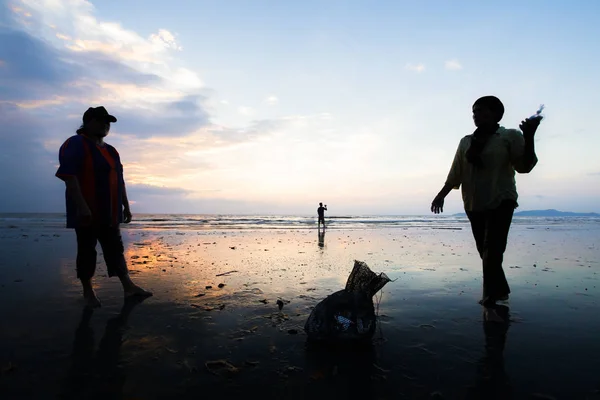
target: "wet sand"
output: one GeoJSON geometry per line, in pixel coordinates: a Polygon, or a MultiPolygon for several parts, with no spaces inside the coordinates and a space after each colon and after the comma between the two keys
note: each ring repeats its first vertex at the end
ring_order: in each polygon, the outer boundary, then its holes
{"type": "Polygon", "coordinates": [[[516,226],[512,228],[504,265],[513,294],[503,310],[510,313],[510,324],[484,324],[478,300],[481,294],[480,264],[469,229],[421,229],[329,230],[322,239],[315,230],[212,231],[123,229],[130,272],[137,282],[155,293],[140,304],[123,302],[119,281],[107,278],[100,248],[95,286],[104,307],[92,312],[85,310],[75,272],[75,239],[73,231],[17,226],[0,229],[0,398],[138,399],[197,398],[216,396],[223,398],[263,398],[458,399],[529,398],[533,393],[559,399],[598,398],[600,387],[599,248],[600,226],[516,226]],[[342,288],[356,258],[365,262],[376,272],[383,271],[394,280],[383,289],[379,304],[380,328],[370,349],[307,348],[303,325],[312,307],[325,296],[342,288]],[[286,303],[279,311],[278,298],[286,303]]]}

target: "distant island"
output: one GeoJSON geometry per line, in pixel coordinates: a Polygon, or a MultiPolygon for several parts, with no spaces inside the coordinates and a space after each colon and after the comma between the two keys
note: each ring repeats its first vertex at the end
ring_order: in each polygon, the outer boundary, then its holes
{"type": "MultiPolygon", "coordinates": [[[[514,216],[531,217],[600,217],[600,214],[592,212],[590,213],[580,213],[576,212],[560,211],[553,209],[549,209],[547,210],[534,210],[515,212],[514,216]]],[[[457,213],[459,214],[454,214],[454,216],[466,216],[466,213],[457,213]]]]}

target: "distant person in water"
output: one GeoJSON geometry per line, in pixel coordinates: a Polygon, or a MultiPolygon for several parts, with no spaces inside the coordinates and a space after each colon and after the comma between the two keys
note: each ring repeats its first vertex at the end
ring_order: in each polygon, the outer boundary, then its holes
{"type": "Polygon", "coordinates": [[[444,187],[434,199],[430,210],[436,214],[443,212],[444,200],[451,190],[462,186],[462,196],[465,210],[470,222],[478,251],[483,262],[483,295],[480,302],[484,307],[486,318],[501,321],[494,309],[496,302],[508,299],[510,290],[502,265],[514,209],[518,206],[515,173],[530,173],[537,162],[534,146],[534,136],[542,118],[532,118],[524,120],[520,125],[521,130],[507,129],[499,125],[504,113],[504,107],[501,101],[492,95],[477,99],[472,108],[473,118],[476,129],[473,134],[465,136],[460,142],[444,187]]]}
{"type": "Polygon", "coordinates": [[[318,228],[320,229],[321,222],[323,224],[323,228],[325,228],[325,224],[324,213],[327,209],[327,205],[323,206],[323,204],[321,201],[317,210],[318,214],[318,228]]]}
{"type": "Polygon", "coordinates": [[[92,287],[92,278],[95,272],[97,254],[95,249],[98,241],[101,245],[109,276],[118,276],[122,283],[125,296],[151,296],[152,294],[133,283],[129,275],[124,254],[124,249],[119,224],[131,222],[132,216],[128,202],[123,174],[123,167],[116,149],[103,141],[110,131],[110,123],[114,123],[118,120],[108,113],[104,107],[88,108],[83,117],[83,123],[76,134],[65,141],[59,151],[59,168],[55,175],[66,183],[66,192],[67,228],[75,229],[77,240],[77,255],[76,262],[77,276],[82,283],[84,297],[91,308],[101,307],[101,303],[92,287]]]}

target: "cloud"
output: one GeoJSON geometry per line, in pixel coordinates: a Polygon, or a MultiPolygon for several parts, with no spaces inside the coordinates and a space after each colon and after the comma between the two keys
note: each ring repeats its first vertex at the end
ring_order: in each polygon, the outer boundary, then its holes
{"type": "Polygon", "coordinates": [[[48,38],[49,43],[68,50],[72,53],[99,53],[121,62],[144,73],[157,75],[183,89],[197,89],[203,85],[197,74],[173,62],[171,53],[183,50],[176,40],[177,35],[163,28],[145,38],[133,31],[123,28],[119,23],[100,21],[95,17],[95,7],[87,0],[21,0],[18,9],[23,10],[18,13],[13,10],[13,20],[19,23],[20,27],[32,36],[48,38]],[[25,22],[22,12],[26,12],[30,15],[25,22]],[[56,30],[60,31],[58,38],[56,30]]]}
{"type": "Polygon", "coordinates": [[[463,68],[461,64],[455,59],[453,60],[449,60],[445,62],[445,68],[449,70],[460,70],[463,68]]]}
{"type": "Polygon", "coordinates": [[[9,212],[55,212],[64,210],[64,184],[54,177],[58,160],[58,147],[50,153],[39,140],[47,134],[58,135],[65,127],[58,118],[51,115],[46,116],[43,120],[31,118],[29,112],[13,105],[7,104],[0,104],[0,120],[2,124],[0,131],[0,141],[2,141],[2,153],[0,157],[0,168],[3,172],[0,176],[0,186],[11,189],[0,200],[0,211],[9,212]]]}
{"type": "Polygon", "coordinates": [[[270,105],[275,105],[279,103],[279,99],[275,95],[271,95],[265,99],[265,102],[270,105]]]}
{"type": "Polygon", "coordinates": [[[139,197],[156,196],[185,196],[194,193],[190,190],[182,188],[176,188],[160,186],[156,186],[145,184],[131,184],[127,186],[128,197],[135,198],[139,197]]]}
{"type": "Polygon", "coordinates": [[[209,131],[217,137],[219,142],[225,141],[228,142],[239,142],[251,140],[261,136],[265,136],[283,128],[288,123],[285,119],[278,120],[259,120],[253,121],[246,127],[236,129],[219,126],[212,127],[209,131]]]}
{"type": "Polygon", "coordinates": [[[22,108],[42,111],[51,108],[64,115],[80,115],[90,105],[104,105],[116,114],[122,115],[118,130],[143,137],[158,135],[183,136],[209,124],[209,116],[202,103],[202,96],[198,94],[202,85],[198,75],[184,68],[171,66],[167,50],[180,49],[173,34],[164,29],[146,39],[116,24],[97,21],[93,16],[93,5],[83,0],[58,1],[54,0],[24,1],[18,7],[10,9],[0,8],[4,11],[0,16],[0,40],[7,45],[0,47],[0,57],[6,64],[0,79],[3,89],[0,95],[0,102],[12,104],[22,108]],[[41,27],[37,32],[23,25],[22,18],[25,13],[41,27]],[[48,37],[44,29],[50,29],[54,34],[48,37]],[[50,39],[56,36],[61,38],[54,42],[50,39]],[[141,65],[131,60],[145,61],[141,65]],[[58,36],[53,29],[60,29],[58,36]],[[65,48],[64,41],[70,42],[65,48]]]}
{"type": "MultiPolygon", "coordinates": [[[[73,67],[58,57],[58,52],[47,46],[40,40],[34,38],[23,32],[14,31],[0,28],[0,40],[3,44],[0,48],[0,57],[3,61],[3,73],[0,78],[3,86],[16,81],[35,84],[36,85],[45,85],[49,82],[57,85],[61,85],[70,81],[69,74],[73,73],[73,67]],[[42,64],[45,59],[48,64],[42,64]]],[[[9,95],[6,91],[2,90],[2,97],[9,95]]]]}
{"type": "Polygon", "coordinates": [[[254,109],[250,107],[245,106],[242,106],[238,107],[238,112],[242,115],[246,116],[250,116],[254,114],[254,109]]]}
{"type": "MultiPolygon", "coordinates": [[[[210,93],[196,73],[179,64],[172,54],[183,50],[172,33],[164,28],[145,38],[116,24],[96,20],[92,3],[81,0],[22,0],[12,9],[0,2],[0,73],[0,113],[3,153],[0,157],[0,169],[11,173],[0,174],[0,184],[11,189],[12,196],[4,196],[0,202],[0,211],[62,211],[64,207],[64,184],[54,177],[58,162],[58,148],[79,126],[82,113],[91,105],[103,105],[120,119],[106,140],[118,148],[125,165],[125,174],[134,202],[147,205],[146,198],[153,198],[172,211],[175,198],[206,194],[213,196],[221,189],[208,186],[198,187],[199,178],[215,169],[214,163],[206,160],[206,155],[268,136],[282,125],[282,121],[257,120],[239,128],[212,123],[206,104],[210,103],[206,93],[210,93]]],[[[248,116],[255,112],[246,106],[242,111],[248,116]]]]}
{"type": "Polygon", "coordinates": [[[54,48],[43,41],[20,31],[5,29],[0,29],[0,40],[4,45],[0,47],[0,57],[4,62],[0,83],[4,89],[0,92],[0,100],[9,101],[35,101],[41,104],[54,104],[47,102],[48,98],[55,101],[58,96],[65,102],[77,102],[84,103],[86,99],[93,99],[94,95],[108,94],[109,98],[115,99],[114,93],[109,95],[110,87],[104,87],[97,80],[106,77],[106,71],[110,71],[111,83],[115,89],[122,85],[136,86],[136,93],[140,92],[140,88],[162,83],[161,78],[156,75],[138,71],[102,53],[90,53],[83,56],[76,54],[70,54],[61,49],[54,48]]]}
{"type": "Polygon", "coordinates": [[[407,64],[405,68],[408,70],[413,71],[419,73],[423,72],[425,69],[425,65],[421,63],[417,64],[409,64],[411,63],[407,64]]]}
{"type": "Polygon", "coordinates": [[[172,33],[165,29],[160,29],[157,34],[150,34],[150,42],[151,42],[157,45],[161,45],[168,48],[181,51],[182,47],[176,42],[175,37],[172,33]]]}

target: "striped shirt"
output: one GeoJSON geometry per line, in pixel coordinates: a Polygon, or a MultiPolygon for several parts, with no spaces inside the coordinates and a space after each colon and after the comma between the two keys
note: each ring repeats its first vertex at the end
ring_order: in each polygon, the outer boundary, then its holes
{"type": "MultiPolygon", "coordinates": [[[[123,169],[117,150],[108,144],[99,145],[83,135],[75,135],[66,140],[61,147],[59,153],[59,161],[60,165],[55,175],[60,179],[64,180],[68,177],[77,177],[83,196],[91,211],[94,225],[109,226],[117,226],[123,222],[123,208],[122,197],[124,188],[123,169]]],[[[67,228],[78,228],[77,208],[74,200],[66,193],[67,228]]]]}

